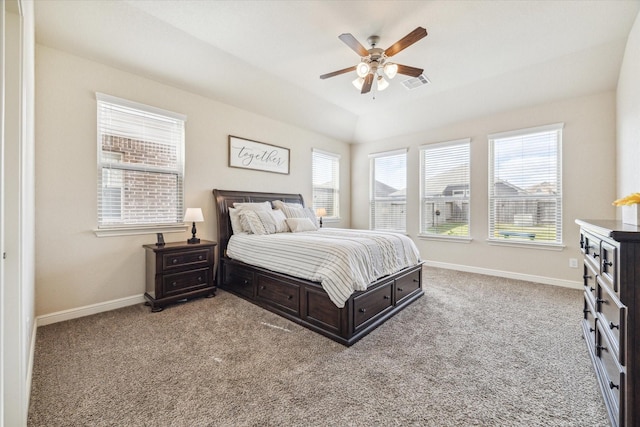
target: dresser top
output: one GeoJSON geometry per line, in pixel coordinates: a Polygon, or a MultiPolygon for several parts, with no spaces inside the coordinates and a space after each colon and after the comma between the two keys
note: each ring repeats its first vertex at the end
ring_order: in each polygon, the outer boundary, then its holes
{"type": "Polygon", "coordinates": [[[634,225],[623,223],[617,220],[588,220],[576,219],[575,222],[582,227],[600,235],[612,238],[617,241],[629,241],[640,242],[640,227],[634,225]]]}

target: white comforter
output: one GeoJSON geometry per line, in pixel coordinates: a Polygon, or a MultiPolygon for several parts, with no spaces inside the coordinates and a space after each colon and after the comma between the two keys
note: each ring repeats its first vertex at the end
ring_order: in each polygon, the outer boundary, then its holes
{"type": "Polygon", "coordinates": [[[354,291],[366,290],[367,286],[379,278],[416,264],[420,261],[419,253],[413,241],[405,235],[388,232],[327,228],[316,231],[293,233],[279,233],[266,235],[244,234],[233,235],[228,243],[227,252],[228,257],[259,267],[320,283],[336,306],[342,308],[354,291]]]}

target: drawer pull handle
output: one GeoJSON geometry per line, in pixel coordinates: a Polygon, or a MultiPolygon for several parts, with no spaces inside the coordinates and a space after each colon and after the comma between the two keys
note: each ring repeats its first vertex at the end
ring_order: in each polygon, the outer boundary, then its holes
{"type": "Polygon", "coordinates": [[[244,285],[248,285],[249,283],[249,281],[245,279],[243,282],[244,285]]]}
{"type": "Polygon", "coordinates": [[[204,259],[203,258],[203,256],[201,255],[197,258],[200,260],[204,259]]]}
{"type": "Polygon", "coordinates": [[[174,258],[173,260],[172,258],[172,263],[175,264],[178,262],[178,259],[174,258]]]}
{"type": "Polygon", "coordinates": [[[587,308],[585,308],[584,310],[583,308],[583,313],[585,313],[585,314],[591,311],[587,308]]]}
{"type": "Polygon", "coordinates": [[[599,254],[595,253],[592,254],[592,255],[594,259],[599,257],[599,254]]]}
{"type": "Polygon", "coordinates": [[[200,275],[198,278],[198,282],[202,282],[202,278],[200,275]]]}
{"type": "Polygon", "coordinates": [[[595,288],[593,287],[591,287],[589,288],[591,292],[594,292],[595,290],[595,288]]]}
{"type": "Polygon", "coordinates": [[[609,267],[613,266],[613,262],[611,261],[609,261],[603,260],[603,265],[605,266],[609,266],[609,267]]]}
{"type": "Polygon", "coordinates": [[[396,289],[400,292],[403,292],[404,291],[403,288],[398,288],[396,289]]]}
{"type": "Polygon", "coordinates": [[[261,286],[261,290],[266,290],[266,286],[262,285],[264,286],[261,286]]]}
{"type": "Polygon", "coordinates": [[[361,308],[360,307],[359,312],[364,313],[366,312],[366,309],[365,308],[361,308]]]}
{"type": "Polygon", "coordinates": [[[583,279],[592,279],[592,276],[590,275],[583,275],[583,279]]]}
{"type": "Polygon", "coordinates": [[[591,333],[595,332],[595,329],[590,327],[589,330],[591,333]]]}
{"type": "Polygon", "coordinates": [[[289,300],[292,300],[293,298],[292,294],[291,296],[290,294],[288,297],[289,300]]]}
{"type": "Polygon", "coordinates": [[[390,296],[389,295],[385,295],[384,294],[383,299],[388,300],[390,299],[390,296]]]}
{"type": "Polygon", "coordinates": [[[618,329],[619,331],[620,327],[618,323],[618,325],[614,324],[612,323],[614,322],[610,322],[609,326],[611,330],[612,329],[618,329]]]}
{"type": "Polygon", "coordinates": [[[598,350],[608,351],[607,347],[599,345],[597,347],[598,350]]]}
{"type": "Polygon", "coordinates": [[[414,284],[415,283],[419,283],[419,280],[417,279],[413,279],[414,284]]]}
{"type": "Polygon", "coordinates": [[[177,282],[175,280],[173,283],[172,281],[172,286],[175,287],[177,286],[177,282]]]}
{"type": "Polygon", "coordinates": [[[609,302],[605,299],[598,298],[597,300],[596,298],[596,302],[599,304],[606,304],[609,302]]]}
{"type": "Polygon", "coordinates": [[[618,389],[620,388],[619,385],[614,384],[611,380],[609,383],[609,385],[610,389],[614,389],[614,388],[618,389]]]}

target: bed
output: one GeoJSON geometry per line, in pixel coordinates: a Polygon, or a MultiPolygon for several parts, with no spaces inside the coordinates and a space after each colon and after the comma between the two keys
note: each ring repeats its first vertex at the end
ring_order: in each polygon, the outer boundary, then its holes
{"type": "Polygon", "coordinates": [[[276,271],[267,264],[257,265],[253,262],[235,259],[229,256],[230,240],[233,234],[229,209],[236,203],[257,203],[278,200],[288,203],[304,205],[303,197],[299,194],[246,192],[214,189],[218,232],[218,258],[216,274],[217,286],[268,310],[349,347],[423,295],[422,282],[422,264],[419,260],[396,271],[385,272],[384,276],[373,280],[362,288],[341,299],[329,294],[320,282],[299,276],[276,271]]]}

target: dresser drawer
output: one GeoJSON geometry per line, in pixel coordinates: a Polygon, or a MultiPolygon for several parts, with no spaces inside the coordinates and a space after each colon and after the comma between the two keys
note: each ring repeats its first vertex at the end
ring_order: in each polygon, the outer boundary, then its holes
{"type": "Polygon", "coordinates": [[[618,264],[617,248],[609,243],[603,241],[601,244],[601,262],[600,275],[606,282],[609,287],[619,296],[619,287],[617,277],[618,264]]]}
{"type": "Polygon", "coordinates": [[[616,355],[619,362],[623,365],[625,364],[625,356],[626,318],[627,310],[617,297],[607,286],[601,283],[602,279],[598,278],[597,288],[598,295],[596,309],[600,317],[599,321],[604,332],[607,336],[611,345],[611,353],[616,355]]]}
{"type": "Polygon", "coordinates": [[[209,286],[209,282],[210,268],[205,268],[181,273],[169,274],[165,275],[162,280],[163,292],[165,297],[177,293],[181,293],[190,288],[196,288],[209,286]]]}
{"type": "Polygon", "coordinates": [[[601,375],[599,379],[602,383],[601,389],[603,390],[605,399],[608,403],[610,414],[614,416],[616,423],[615,425],[619,425],[620,415],[624,413],[624,407],[620,406],[624,404],[625,392],[625,371],[618,363],[615,356],[609,350],[610,344],[606,336],[603,332],[602,326],[599,322],[597,325],[597,341],[596,354],[601,375]]]}
{"type": "Polygon", "coordinates": [[[596,318],[596,314],[595,309],[592,303],[590,295],[585,292],[584,297],[583,319],[587,324],[587,329],[584,333],[588,332],[589,334],[587,337],[585,334],[585,339],[589,339],[592,348],[595,344],[596,318]]]}
{"type": "Polygon", "coordinates": [[[600,251],[601,239],[587,232],[583,232],[583,249],[586,261],[590,262],[596,272],[599,272],[600,268],[600,251]]]}
{"type": "Polygon", "coordinates": [[[162,271],[168,271],[186,268],[196,268],[199,266],[208,266],[213,260],[209,258],[212,251],[205,248],[201,249],[177,252],[177,251],[165,254],[162,255],[162,271]]]}
{"type": "Polygon", "coordinates": [[[585,261],[583,264],[583,281],[585,293],[590,299],[591,304],[595,306],[596,292],[596,274],[591,263],[585,261]]]}
{"type": "Polygon", "coordinates": [[[371,319],[383,312],[392,307],[392,286],[394,282],[389,282],[366,294],[354,297],[354,325],[356,329],[361,326],[371,319]]]}
{"type": "Polygon", "coordinates": [[[254,298],[254,274],[250,271],[236,267],[235,265],[223,261],[223,282],[222,286],[250,298],[254,298]]]}
{"type": "Polygon", "coordinates": [[[403,299],[409,296],[413,293],[420,288],[420,278],[421,270],[417,270],[417,271],[407,274],[395,280],[395,289],[396,295],[395,300],[396,304],[400,303],[403,299]]]}
{"type": "Polygon", "coordinates": [[[266,276],[258,274],[257,277],[257,297],[258,299],[269,303],[294,314],[299,314],[300,286],[292,283],[287,283],[280,281],[276,281],[266,276]]]}

